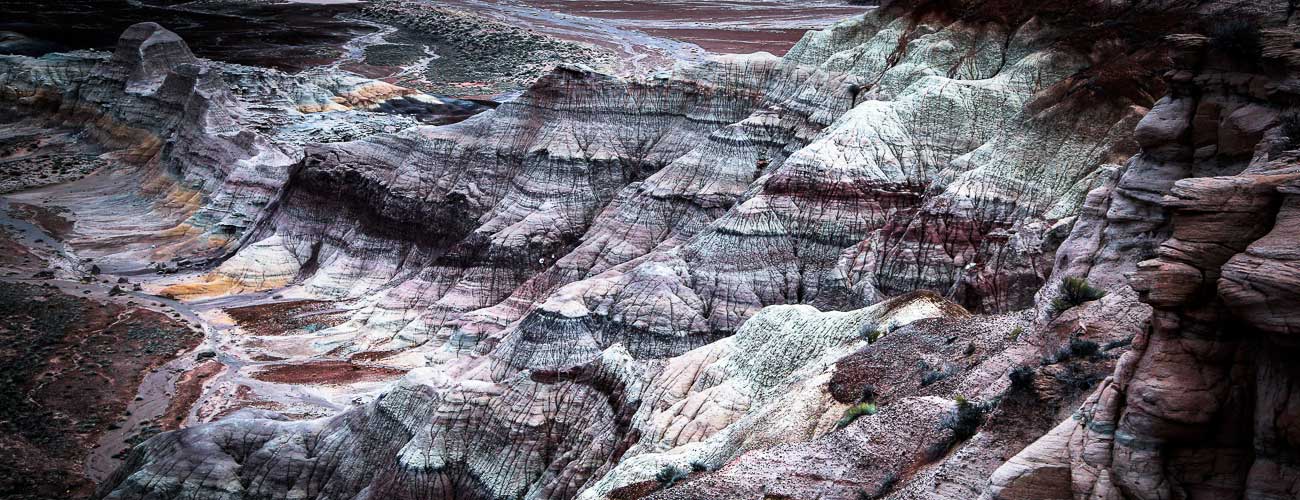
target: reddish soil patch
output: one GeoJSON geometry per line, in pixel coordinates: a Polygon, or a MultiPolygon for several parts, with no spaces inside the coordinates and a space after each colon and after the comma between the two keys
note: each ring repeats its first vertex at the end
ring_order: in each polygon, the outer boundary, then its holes
{"type": "Polygon", "coordinates": [[[13,235],[9,230],[0,227],[0,269],[13,272],[22,273],[45,268],[47,262],[29,251],[27,247],[14,240],[13,235]]]}
{"type": "Polygon", "coordinates": [[[21,203],[11,203],[10,210],[14,217],[30,222],[56,238],[62,240],[72,232],[75,223],[51,208],[21,203]]]}
{"type": "Polygon", "coordinates": [[[253,375],[255,379],[274,383],[324,385],[333,384],[344,384],[367,381],[379,381],[393,379],[404,375],[405,371],[396,369],[355,364],[347,361],[324,361],[298,365],[280,365],[264,369],[253,375]]]}
{"type": "Polygon", "coordinates": [[[373,351],[369,352],[362,352],[351,356],[350,360],[356,362],[373,362],[385,359],[386,358],[400,354],[402,351],[373,351]]]}
{"type": "Polygon", "coordinates": [[[181,376],[176,383],[176,392],[161,420],[160,427],[164,430],[173,430],[178,428],[201,395],[204,383],[213,376],[221,372],[224,366],[219,362],[211,359],[201,363],[181,376]]]}
{"type": "Polygon", "coordinates": [[[91,495],[94,485],[82,475],[85,460],[103,432],[116,425],[135,395],[145,373],[198,344],[202,336],[156,312],[103,303],[66,294],[53,288],[19,283],[4,283],[0,288],[0,367],[3,376],[0,385],[0,498],[73,498],[91,495]]]}
{"type": "Polygon", "coordinates": [[[236,389],[232,398],[236,403],[223,409],[219,412],[212,416],[210,420],[214,421],[223,419],[243,409],[254,408],[280,412],[284,409],[283,405],[272,401],[267,401],[259,398],[252,388],[246,385],[239,385],[236,389]]]}
{"type": "Polygon", "coordinates": [[[808,32],[804,29],[766,29],[748,30],[726,29],[680,29],[644,28],[639,30],[650,35],[693,43],[708,51],[718,53],[749,53],[763,51],[782,56],[808,32]]]}
{"type": "Polygon", "coordinates": [[[629,484],[612,490],[609,495],[610,500],[636,500],[647,496],[663,488],[663,484],[656,480],[650,480],[629,484]]]}
{"type": "Polygon", "coordinates": [[[340,324],[346,320],[345,314],[341,311],[334,309],[331,302],[303,300],[271,303],[225,309],[226,313],[239,324],[241,328],[255,335],[270,336],[294,333],[302,333],[296,330],[304,330],[311,332],[340,324]]]}

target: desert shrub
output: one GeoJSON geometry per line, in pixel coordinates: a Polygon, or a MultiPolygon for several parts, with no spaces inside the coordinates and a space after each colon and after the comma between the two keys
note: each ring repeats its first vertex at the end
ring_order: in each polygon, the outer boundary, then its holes
{"type": "Polygon", "coordinates": [[[1208,30],[1208,39],[1211,47],[1240,61],[1252,64],[1258,63],[1262,55],[1263,49],[1262,39],[1259,26],[1252,20],[1241,18],[1231,18],[1222,20],[1215,20],[1208,30]]]}
{"type": "Polygon", "coordinates": [[[1007,339],[1013,342],[1017,340],[1024,330],[1023,326],[1018,325],[1012,330],[1007,334],[1007,339]]]}
{"type": "Polygon", "coordinates": [[[1049,365],[1068,361],[1072,359],[1095,358],[1101,350],[1101,346],[1095,342],[1076,337],[1072,337],[1067,343],[1061,346],[1055,354],[1045,357],[1042,362],[1043,365],[1049,365]]]}
{"type": "Polygon", "coordinates": [[[883,498],[896,486],[899,481],[898,475],[893,472],[889,472],[884,478],[878,487],[872,492],[867,492],[866,490],[860,491],[857,497],[860,500],[877,500],[883,498]]]}
{"type": "Polygon", "coordinates": [[[666,488],[673,486],[675,483],[688,477],[688,473],[677,466],[669,464],[664,466],[656,475],[655,478],[661,485],[661,487],[666,488]]]}
{"type": "Polygon", "coordinates": [[[1052,301],[1051,306],[1054,313],[1058,314],[1072,308],[1091,301],[1099,300],[1105,296],[1106,292],[1094,287],[1083,278],[1073,277],[1066,277],[1059,287],[1059,296],[1052,301]]]}
{"type": "Polygon", "coordinates": [[[957,444],[975,435],[979,428],[984,422],[990,407],[984,404],[972,402],[959,395],[955,397],[956,407],[943,418],[940,423],[940,429],[946,429],[951,431],[949,437],[933,444],[927,449],[925,458],[931,462],[935,461],[941,458],[957,444]]]}
{"type": "Polygon", "coordinates": [[[690,467],[692,472],[696,473],[707,472],[713,470],[707,464],[698,460],[690,462],[690,467]]]}
{"type": "Polygon", "coordinates": [[[1300,148],[1300,112],[1285,115],[1280,118],[1280,126],[1283,133],[1287,138],[1287,149],[1295,149],[1300,148]]]}
{"type": "Polygon", "coordinates": [[[1010,388],[1014,391],[1032,391],[1034,378],[1036,374],[1035,370],[1029,366],[1023,365],[1014,369],[1008,374],[1011,384],[1010,388]]]}
{"type": "Polygon", "coordinates": [[[870,343],[874,343],[878,340],[896,329],[897,325],[892,322],[874,325],[863,325],[862,330],[862,336],[866,338],[870,343]]]}
{"type": "Polygon", "coordinates": [[[974,435],[984,420],[987,409],[984,405],[968,401],[965,397],[958,395],[955,399],[957,404],[955,409],[943,420],[942,427],[951,430],[958,441],[964,440],[974,435]]]}
{"type": "Polygon", "coordinates": [[[867,416],[876,414],[878,410],[876,405],[872,403],[858,403],[848,408],[840,419],[836,422],[836,429],[841,429],[848,426],[858,418],[865,415],[867,416]]]}
{"type": "Polygon", "coordinates": [[[863,387],[859,401],[869,403],[875,403],[878,396],[878,392],[875,386],[869,384],[863,387]]]}
{"type": "Polygon", "coordinates": [[[1109,342],[1105,344],[1102,348],[1103,351],[1108,351],[1119,348],[1124,347],[1131,345],[1134,337],[1130,336],[1125,338],[1109,342]]]}
{"type": "Polygon", "coordinates": [[[1071,358],[1082,358],[1095,356],[1100,351],[1100,346],[1095,342],[1073,336],[1067,344],[1071,358]]]}
{"type": "Polygon", "coordinates": [[[1093,388],[1097,383],[1103,379],[1102,375],[1090,372],[1073,365],[1067,365],[1053,375],[1057,382],[1065,389],[1064,393],[1067,398],[1072,398],[1077,395],[1093,388]]]}

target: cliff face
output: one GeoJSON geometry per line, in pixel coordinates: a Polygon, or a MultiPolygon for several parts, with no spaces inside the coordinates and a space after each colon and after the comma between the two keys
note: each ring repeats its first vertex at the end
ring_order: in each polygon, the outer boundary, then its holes
{"type": "Polygon", "coordinates": [[[1293,416],[1295,367],[1282,362],[1296,346],[1287,336],[1295,297],[1293,248],[1293,188],[1297,175],[1295,127],[1296,31],[1279,28],[1247,33],[1224,32],[1177,38],[1179,58],[1169,77],[1171,91],[1140,124],[1135,134],[1143,148],[1116,185],[1096,195],[1108,197],[1109,209],[1094,212],[1091,227],[1079,226],[1064,247],[1073,246],[1066,269],[1114,280],[1124,270],[1139,300],[1153,308],[1148,324],[1133,340],[1133,348],[1075,415],[1000,468],[992,479],[994,498],[1292,498],[1297,493],[1293,416]],[[1249,36],[1257,45],[1227,43],[1249,36]],[[1133,256],[1132,245],[1146,250],[1133,256]]]}
{"type": "Polygon", "coordinates": [[[224,308],[220,315],[245,358],[205,390],[202,415],[231,415],[150,439],[99,490],[103,498],[673,498],[781,496],[796,498],[1282,498],[1295,495],[1292,371],[1287,363],[1296,297],[1291,212],[1295,205],[1294,30],[1280,27],[1288,6],[1279,1],[1232,4],[905,2],[809,34],[785,57],[728,57],[638,80],[617,79],[577,66],[560,66],[511,102],[453,125],[417,127],[411,118],[380,113],[392,99],[433,101],[387,84],[328,74],[291,75],[196,60],[175,36],[153,24],[129,29],[113,56],[85,54],[0,59],[17,112],[32,126],[82,128],[129,164],[116,175],[141,180],[146,208],[125,213],[151,225],[117,229],[107,188],[58,195],[83,221],[79,245],[123,266],[172,255],[215,257],[202,276],[159,284],[159,293],[190,300],[263,292],[329,304],[325,318],[308,331],[298,317],[249,318],[246,309],[224,308]],[[306,379],[291,391],[266,382],[276,374],[325,362],[408,374],[392,388],[306,379]],[[293,410],[333,411],[330,417],[302,421],[250,407],[271,400],[293,410]],[[1229,14],[1259,22],[1183,36],[1229,14]],[[1162,80],[1149,70],[1164,64],[1176,69],[1162,80]]]}

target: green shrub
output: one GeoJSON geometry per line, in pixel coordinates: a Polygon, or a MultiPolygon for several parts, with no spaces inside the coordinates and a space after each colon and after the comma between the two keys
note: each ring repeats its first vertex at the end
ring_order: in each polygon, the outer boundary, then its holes
{"type": "Polygon", "coordinates": [[[695,473],[707,472],[713,470],[707,464],[698,460],[690,462],[691,471],[695,473]]]}
{"type": "Polygon", "coordinates": [[[843,416],[837,422],[836,429],[841,429],[847,426],[860,417],[865,415],[867,416],[876,414],[878,410],[874,403],[858,403],[848,408],[843,416]]]}
{"type": "Polygon", "coordinates": [[[958,395],[954,398],[957,406],[944,417],[940,424],[940,429],[952,430],[949,437],[933,444],[927,449],[925,458],[932,463],[942,457],[958,443],[974,436],[985,420],[987,413],[991,408],[987,405],[968,401],[964,396],[958,395]]]}
{"type": "Polygon", "coordinates": [[[670,464],[665,466],[656,474],[655,479],[660,483],[662,488],[672,487],[675,483],[688,477],[689,474],[675,465],[670,464]]]}
{"type": "Polygon", "coordinates": [[[1052,301],[1052,309],[1054,313],[1059,314],[1067,310],[1085,303],[1103,298],[1107,292],[1094,287],[1083,278],[1073,277],[1067,277],[1062,282],[1059,288],[1059,296],[1052,301]]]}
{"type": "Polygon", "coordinates": [[[1068,342],[1060,347],[1055,354],[1043,358],[1041,365],[1049,365],[1064,362],[1073,359],[1087,358],[1092,359],[1097,357],[1101,351],[1101,347],[1098,343],[1076,337],[1072,337],[1068,342]]]}
{"type": "Polygon", "coordinates": [[[1012,370],[1008,375],[1011,382],[1011,389],[1017,391],[1032,391],[1034,378],[1036,374],[1033,368],[1023,365],[1012,370]]]}
{"type": "Polygon", "coordinates": [[[1056,372],[1053,376],[1064,390],[1065,396],[1068,400],[1082,393],[1089,391],[1099,382],[1104,379],[1103,375],[1091,372],[1071,364],[1056,372]]]}
{"type": "Polygon", "coordinates": [[[1019,337],[1023,332],[1024,330],[1023,326],[1017,325],[1007,336],[1008,340],[1013,341],[1017,341],[1019,337]]]}
{"type": "Polygon", "coordinates": [[[1091,357],[1097,354],[1101,347],[1095,342],[1076,337],[1072,337],[1068,345],[1071,357],[1076,358],[1091,357]]]}
{"type": "Polygon", "coordinates": [[[1133,340],[1133,335],[1125,338],[1109,342],[1102,347],[1103,351],[1109,351],[1115,349],[1130,346],[1133,340]]]}
{"type": "Polygon", "coordinates": [[[897,326],[892,322],[873,325],[868,324],[862,326],[862,336],[866,338],[870,343],[874,343],[894,330],[897,326]]]}

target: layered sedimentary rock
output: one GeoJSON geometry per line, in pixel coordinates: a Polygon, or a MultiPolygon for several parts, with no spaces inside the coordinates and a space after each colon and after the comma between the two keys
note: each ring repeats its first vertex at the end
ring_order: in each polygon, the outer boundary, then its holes
{"type": "Polygon", "coordinates": [[[1179,36],[1179,64],[1169,77],[1172,94],[1162,100],[1136,130],[1143,149],[1108,193],[1110,207],[1089,227],[1075,227],[1072,269],[1116,281],[1124,269],[1140,300],[1153,308],[1148,326],[1133,340],[1134,349],[1075,415],[1011,460],[992,477],[992,498],[1292,498],[1296,493],[1294,426],[1287,416],[1293,414],[1295,369],[1282,361],[1294,347],[1287,326],[1296,304],[1293,263],[1294,232],[1291,210],[1297,163],[1294,120],[1295,30],[1265,28],[1261,31],[1215,32],[1208,36],[1179,36]]]}
{"type": "MultiPolygon", "coordinates": [[[[196,59],[182,40],[154,23],[131,26],[111,54],[89,51],[39,57],[0,56],[0,100],[4,124],[0,129],[6,173],[13,171],[18,188],[77,179],[74,183],[6,195],[3,205],[6,230],[17,228],[21,237],[4,243],[29,246],[20,263],[41,267],[5,272],[5,280],[64,285],[80,282],[89,293],[103,281],[98,299],[125,303],[131,311],[147,300],[150,308],[163,309],[163,304],[143,295],[142,286],[156,270],[160,280],[237,248],[241,236],[261,215],[302,153],[304,143],[349,140],[383,131],[395,131],[415,125],[427,116],[461,118],[484,108],[460,101],[439,99],[345,73],[304,72],[298,75],[196,59]],[[397,102],[406,103],[400,112],[419,111],[408,117],[390,107],[397,102]],[[50,174],[28,174],[43,169],[50,174]]],[[[185,381],[177,382],[174,413],[166,400],[150,402],[149,412],[168,410],[166,428],[173,428],[190,414],[190,406],[207,398],[203,381],[223,365],[210,360],[185,381]]],[[[116,465],[110,457],[148,415],[127,419],[108,441],[77,440],[88,448],[68,453],[88,453],[90,445],[102,445],[105,452],[88,459],[88,474],[100,479],[116,465]]],[[[123,399],[135,397],[134,377],[121,376],[123,399]]],[[[167,373],[148,376],[148,384],[173,384],[170,364],[167,373]]],[[[115,422],[123,406],[105,406],[104,424],[115,422]]],[[[173,398],[171,391],[145,389],[141,396],[173,398]]],[[[147,353],[167,360],[182,353],[168,351],[147,353]]]]}
{"type": "MultiPolygon", "coordinates": [[[[286,74],[276,71],[195,59],[181,38],[153,23],[143,23],[126,30],[112,55],[92,51],[49,55],[38,58],[7,56],[0,60],[5,80],[4,97],[16,130],[39,130],[49,135],[73,129],[113,162],[133,165],[131,169],[116,169],[115,178],[94,186],[95,193],[66,194],[58,203],[83,212],[77,218],[87,229],[81,233],[104,244],[101,253],[119,258],[121,266],[138,265],[140,260],[166,260],[175,255],[191,258],[220,256],[257,217],[284,181],[306,142],[347,140],[385,130],[394,131],[416,123],[408,117],[387,114],[343,112],[350,109],[379,109],[386,101],[412,99],[415,92],[347,74],[286,74]],[[130,235],[160,231],[171,236],[186,234],[187,238],[166,238],[150,242],[150,252],[123,252],[137,241],[130,235]],[[128,194],[150,202],[146,209],[122,209],[130,200],[104,203],[125,185],[138,192],[128,194]],[[141,216],[131,225],[123,225],[123,217],[141,216]],[[152,247],[167,244],[166,252],[152,247]]],[[[442,105],[423,96],[414,96],[433,107],[442,105]]]]}
{"type": "MultiPolygon", "coordinates": [[[[932,288],[984,311],[1020,307],[1051,269],[1051,221],[1074,213],[1083,193],[1115,171],[1102,165],[1124,158],[1127,133],[1142,110],[1114,103],[1089,114],[1025,109],[1035,95],[1089,67],[1087,56],[1058,46],[1061,32],[1036,23],[998,28],[941,17],[915,18],[902,11],[881,11],[809,36],[783,60],[759,56],[725,58],[644,81],[624,81],[572,67],[559,68],[512,102],[454,126],[417,128],[355,142],[309,148],[266,215],[236,253],[200,283],[172,286],[167,293],[194,297],[295,284],[287,293],[344,301],[354,312],[348,321],[320,331],[309,347],[324,358],[364,359],[381,366],[416,369],[403,390],[331,420],[308,424],[231,420],[212,428],[234,433],[251,424],[260,436],[211,475],[193,476],[180,489],[226,495],[354,496],[364,489],[393,497],[445,494],[556,497],[611,494],[656,476],[658,467],[701,459],[714,468],[760,445],[806,441],[827,433],[852,398],[801,400],[806,416],[742,408],[768,396],[741,391],[736,414],[672,425],[656,406],[702,403],[645,396],[714,361],[764,306],[799,303],[845,311],[918,288],[932,288]],[[1017,296],[959,285],[958,271],[1001,267],[991,256],[1015,263],[1017,296]],[[366,457],[321,471],[320,481],[289,477],[231,489],[233,478],[258,470],[307,471],[294,462],[366,457]],[[281,448],[305,433],[335,435],[337,451],[280,454],[281,448]],[[660,450],[709,440],[695,452],[663,454],[660,450]],[[385,434],[374,456],[353,447],[385,434]],[[795,433],[792,421],[810,415],[820,422],[795,433]],[[766,416],[779,422],[765,431],[750,424],[766,416]],[[993,246],[983,242],[993,228],[1002,232],[993,246]],[[660,442],[663,432],[687,434],[660,442]]],[[[964,334],[939,339],[933,329],[917,329],[919,354],[943,346],[951,352],[905,364],[916,381],[898,388],[898,423],[940,419],[954,409],[960,381],[981,409],[1005,389],[1004,371],[1036,351],[1001,357],[1019,319],[973,321],[964,334]]],[[[109,496],[139,494],[171,467],[196,461],[178,448],[205,447],[211,434],[198,430],[150,443],[105,491],[109,496]]],[[[835,324],[839,342],[905,326],[835,324]]],[[[890,466],[898,472],[948,456],[946,450],[898,457],[890,466]]],[[[927,426],[935,442],[953,444],[970,436],[927,426]]],[[[873,482],[859,477],[836,491],[847,496],[873,482]]],[[[965,317],[956,306],[944,305],[938,316],[965,317]]],[[[809,386],[829,394],[825,372],[809,386]]],[[[698,391],[737,392],[709,382],[698,391]]],[[[841,347],[821,367],[852,353],[841,347]]]]}
{"type": "Polygon", "coordinates": [[[186,300],[270,291],[253,306],[301,314],[286,321],[227,307],[230,328],[262,332],[238,346],[248,351],[275,344],[282,356],[229,366],[202,413],[226,418],[161,435],[138,447],[99,493],[104,498],[640,498],[784,496],[802,498],[1178,498],[1186,495],[1284,497],[1294,489],[1287,348],[1295,293],[1288,233],[1293,185],[1293,30],[1278,28],[1284,2],[1234,4],[902,2],[809,35],[785,57],[729,56],[644,79],[617,79],[580,66],[560,66],[494,110],[452,125],[432,126],[356,111],[410,92],[348,77],[279,74],[196,61],[165,30],[137,25],[111,58],[85,54],[9,60],[5,74],[22,74],[23,113],[38,115],[37,103],[87,102],[106,146],[129,134],[143,173],[169,186],[154,198],[180,200],[186,230],[156,234],[169,251],[190,256],[200,238],[220,265],[158,291],[186,300]],[[408,372],[390,391],[332,382],[340,365],[374,378],[408,372]],[[246,407],[273,398],[291,408],[346,409],[313,421],[246,407]],[[1257,21],[1230,30],[1169,37],[1229,14],[1257,21]],[[83,60],[72,77],[43,70],[59,58],[83,60]],[[1177,63],[1167,82],[1153,77],[1173,47],[1177,63]],[[98,90],[71,98],[66,82],[84,82],[98,90]],[[359,137],[320,137],[337,127],[353,127],[359,137]],[[254,382],[296,381],[293,389],[254,382]]]}

